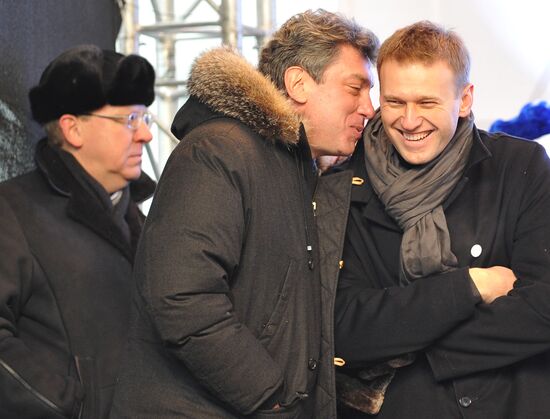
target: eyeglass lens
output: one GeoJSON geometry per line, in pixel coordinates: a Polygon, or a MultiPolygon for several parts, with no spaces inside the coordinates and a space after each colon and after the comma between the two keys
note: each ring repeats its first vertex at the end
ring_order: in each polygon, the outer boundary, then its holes
{"type": "Polygon", "coordinates": [[[128,127],[133,129],[137,129],[142,121],[148,126],[146,127],[151,127],[152,121],[152,116],[151,114],[147,112],[143,113],[137,112],[133,112],[128,115],[128,127]]]}

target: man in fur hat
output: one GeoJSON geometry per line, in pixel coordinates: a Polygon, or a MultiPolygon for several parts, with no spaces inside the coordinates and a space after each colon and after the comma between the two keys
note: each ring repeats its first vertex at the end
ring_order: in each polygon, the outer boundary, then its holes
{"type": "Polygon", "coordinates": [[[154,99],[154,70],[146,60],[138,56],[125,56],[93,46],[79,46],[64,52],[50,63],[29,95],[33,118],[44,126],[48,136],[38,143],[35,156],[37,168],[31,172],[0,184],[0,362],[0,417],[24,419],[85,418],[95,419],[108,417],[122,348],[126,342],[130,311],[131,275],[136,243],[144,219],[136,204],[151,196],[155,183],[141,172],[141,157],[144,145],[152,139],[148,126],[151,120],[146,108],[154,99]]]}
{"type": "Polygon", "coordinates": [[[351,154],[367,120],[375,113],[369,96],[373,79],[371,68],[379,42],[373,34],[344,17],[320,10],[295,15],[278,30],[262,52],[258,72],[241,57],[224,48],[207,52],[195,61],[188,83],[190,98],[176,116],[171,129],[181,141],[167,163],[140,242],[136,272],[137,293],[134,300],[137,311],[129,347],[115,395],[112,418],[239,418],[243,417],[326,418],[336,417],[331,337],[332,308],[322,299],[331,297],[319,282],[320,259],[312,200],[316,177],[313,159],[325,154],[344,155],[351,154]]]}

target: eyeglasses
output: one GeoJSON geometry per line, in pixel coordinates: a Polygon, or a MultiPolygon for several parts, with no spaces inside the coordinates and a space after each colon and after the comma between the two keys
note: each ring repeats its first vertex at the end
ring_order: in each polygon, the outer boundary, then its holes
{"type": "Polygon", "coordinates": [[[136,131],[140,127],[142,120],[149,129],[153,121],[153,117],[151,113],[147,112],[137,112],[132,112],[126,115],[106,115],[91,113],[85,113],[81,115],[93,116],[101,118],[113,120],[118,122],[123,123],[131,130],[136,131]]]}

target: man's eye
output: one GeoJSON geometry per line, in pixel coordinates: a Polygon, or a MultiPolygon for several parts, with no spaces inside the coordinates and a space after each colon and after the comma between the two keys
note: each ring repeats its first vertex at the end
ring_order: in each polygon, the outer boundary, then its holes
{"type": "Polygon", "coordinates": [[[138,113],[133,112],[128,115],[128,119],[129,121],[133,121],[137,120],[139,116],[138,113]]]}

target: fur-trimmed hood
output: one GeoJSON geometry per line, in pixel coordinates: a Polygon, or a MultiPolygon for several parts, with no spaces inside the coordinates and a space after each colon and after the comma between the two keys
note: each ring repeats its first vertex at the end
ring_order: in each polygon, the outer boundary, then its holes
{"type": "MultiPolygon", "coordinates": [[[[271,141],[280,141],[287,144],[298,144],[300,121],[287,98],[264,76],[236,52],[226,47],[222,47],[205,52],[196,59],[192,67],[187,86],[190,96],[210,108],[213,112],[239,120],[261,136],[271,141]]],[[[196,117],[192,124],[188,119],[192,117],[192,111],[183,107],[182,112],[178,112],[171,130],[178,138],[182,138],[190,128],[197,125],[196,117]]]]}

